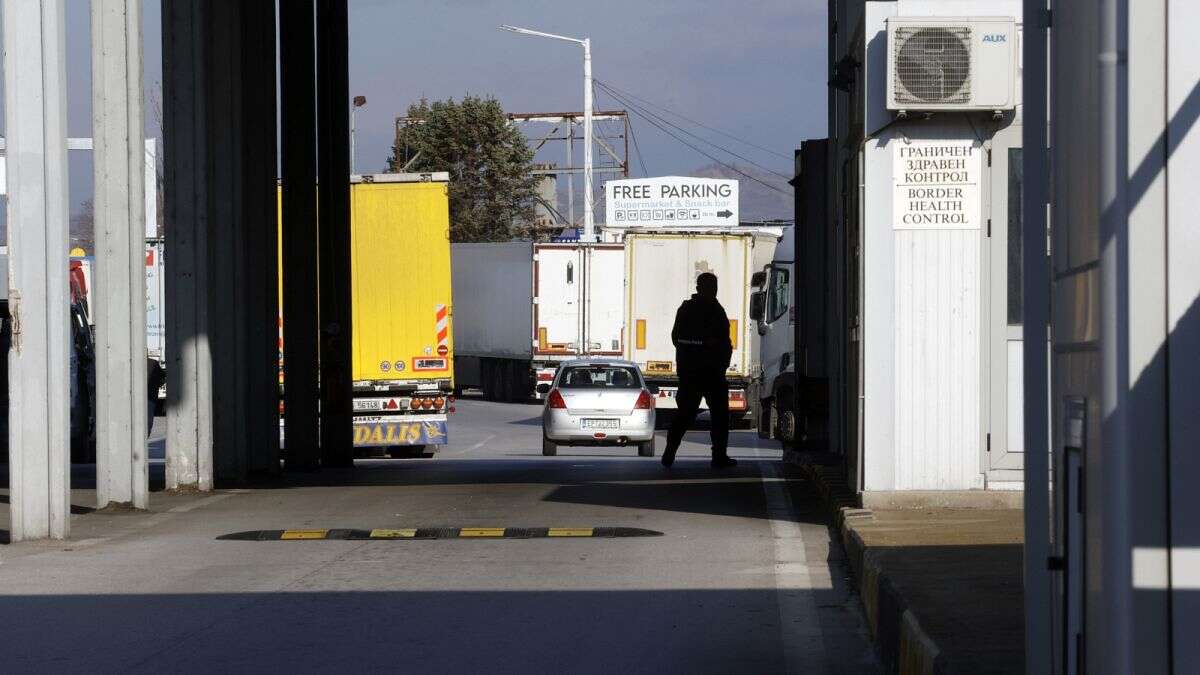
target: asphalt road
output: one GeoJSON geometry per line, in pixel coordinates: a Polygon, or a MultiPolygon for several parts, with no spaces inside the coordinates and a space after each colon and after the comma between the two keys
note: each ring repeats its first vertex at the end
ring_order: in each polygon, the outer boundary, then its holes
{"type": "Polygon", "coordinates": [[[4,672],[219,671],[592,672],[749,672],[868,673],[877,671],[857,602],[848,589],[840,547],[833,544],[809,486],[781,465],[779,451],[759,443],[752,431],[734,431],[730,454],[742,461],[733,471],[710,470],[706,433],[691,434],[671,471],[629,449],[561,448],[559,457],[540,456],[539,407],[462,401],[451,425],[451,442],[432,459],[360,460],[355,469],[293,476],[280,483],[207,495],[152,495],[152,513],[85,513],[90,494],[77,491],[73,542],[0,545],[0,619],[4,672]],[[217,536],[251,530],[399,528],[641,528],[661,535],[623,538],[578,537],[510,539],[227,541],[217,536]]]}

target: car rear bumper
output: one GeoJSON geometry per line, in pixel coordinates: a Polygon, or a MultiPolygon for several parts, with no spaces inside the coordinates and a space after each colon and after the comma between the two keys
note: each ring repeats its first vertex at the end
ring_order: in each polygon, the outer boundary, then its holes
{"type": "Polygon", "coordinates": [[[655,425],[655,410],[637,410],[631,413],[617,414],[598,412],[577,413],[559,409],[545,409],[543,416],[543,428],[546,439],[561,443],[604,444],[618,445],[623,441],[629,443],[649,441],[653,438],[655,425]],[[614,429],[599,429],[583,428],[583,419],[618,419],[619,428],[614,429]]]}

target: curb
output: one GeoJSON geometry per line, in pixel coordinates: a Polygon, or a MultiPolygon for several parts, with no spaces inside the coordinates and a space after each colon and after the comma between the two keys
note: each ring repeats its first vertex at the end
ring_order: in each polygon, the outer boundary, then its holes
{"type": "Polygon", "coordinates": [[[848,485],[840,467],[824,466],[806,462],[796,462],[804,475],[813,482],[845,550],[872,638],[887,672],[903,675],[943,675],[950,672],[946,658],[937,645],[923,629],[917,616],[913,613],[888,576],[878,552],[866,546],[855,524],[875,519],[871,510],[861,508],[859,497],[848,485]]]}

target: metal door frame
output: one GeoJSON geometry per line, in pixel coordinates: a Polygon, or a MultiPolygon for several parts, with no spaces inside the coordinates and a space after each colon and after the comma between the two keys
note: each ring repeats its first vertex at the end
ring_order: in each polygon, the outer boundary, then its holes
{"type": "MultiPolygon", "coordinates": [[[[1008,439],[1009,367],[1008,348],[1012,341],[1025,341],[1023,324],[1009,325],[1008,320],[1008,278],[1009,208],[1012,197],[1009,193],[1010,150],[1022,148],[1021,126],[1017,123],[998,130],[984,147],[989,155],[987,185],[989,196],[984,214],[986,219],[984,325],[984,402],[984,465],[988,480],[1023,481],[1023,451],[1009,451],[1012,444],[1023,447],[1023,438],[1008,439]]],[[[1023,409],[1019,406],[1014,413],[1023,415],[1023,409]]]]}

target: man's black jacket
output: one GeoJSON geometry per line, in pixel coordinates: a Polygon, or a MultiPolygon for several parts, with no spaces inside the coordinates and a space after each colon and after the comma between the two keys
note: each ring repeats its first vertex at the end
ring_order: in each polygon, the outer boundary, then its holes
{"type": "Polygon", "coordinates": [[[733,350],[729,333],[730,325],[725,311],[719,302],[714,298],[693,294],[691,298],[683,302],[677,312],[672,334],[672,341],[676,348],[677,372],[684,377],[710,377],[723,376],[729,365],[733,350]]]}

